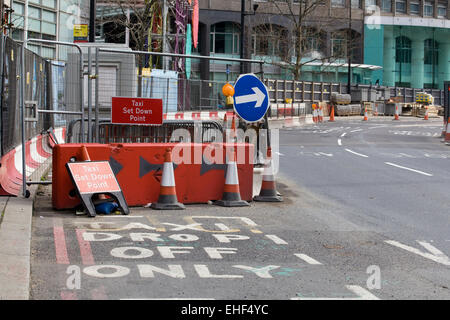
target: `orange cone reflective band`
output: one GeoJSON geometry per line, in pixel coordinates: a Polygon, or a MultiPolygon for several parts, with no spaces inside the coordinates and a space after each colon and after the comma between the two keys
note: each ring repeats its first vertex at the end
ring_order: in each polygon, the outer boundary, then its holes
{"type": "Polygon", "coordinates": [[[233,147],[231,154],[230,159],[227,164],[227,169],[224,190],[222,198],[213,204],[225,207],[238,207],[249,206],[248,202],[241,199],[240,191],[239,186],[238,173],[236,161],[236,155],[233,147]]]}
{"type": "Polygon", "coordinates": [[[267,160],[265,166],[263,174],[263,179],[261,189],[259,196],[255,196],[254,199],[255,201],[264,202],[280,202],[284,200],[279,196],[276,189],[274,175],[273,173],[272,156],[271,148],[268,148],[267,156],[267,160]]]}
{"type": "Polygon", "coordinates": [[[175,180],[174,175],[174,170],[172,160],[171,149],[167,148],[165,155],[165,161],[163,167],[163,172],[161,181],[160,192],[159,197],[157,202],[151,204],[151,209],[164,210],[178,210],[185,209],[184,205],[178,202],[176,192],[175,180]]]}

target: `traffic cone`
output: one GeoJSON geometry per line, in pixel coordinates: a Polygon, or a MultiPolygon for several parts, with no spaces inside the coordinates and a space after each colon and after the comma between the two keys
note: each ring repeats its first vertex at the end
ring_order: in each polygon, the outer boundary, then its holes
{"type": "Polygon", "coordinates": [[[396,105],[395,108],[395,116],[394,120],[399,120],[399,114],[398,105],[396,105]]]}
{"type": "Polygon", "coordinates": [[[331,106],[330,117],[329,122],[335,122],[335,112],[334,105],[331,106]]]}
{"type": "Polygon", "coordinates": [[[368,116],[367,107],[365,107],[364,116],[363,121],[368,121],[368,116]]]}
{"type": "Polygon", "coordinates": [[[318,116],[318,120],[319,122],[323,122],[323,107],[321,106],[319,107],[318,116]]]}
{"type": "Polygon", "coordinates": [[[445,135],[444,142],[448,144],[450,143],[450,116],[447,122],[447,126],[445,135]]]}
{"type": "Polygon", "coordinates": [[[316,109],[316,105],[314,104],[312,105],[313,111],[313,121],[314,123],[318,123],[319,119],[318,121],[318,110],[316,109]]]}
{"type": "Polygon", "coordinates": [[[160,192],[159,197],[157,202],[151,204],[151,209],[164,210],[178,210],[185,209],[184,205],[178,202],[176,193],[176,189],[174,175],[174,170],[173,166],[172,159],[171,149],[167,147],[165,155],[165,160],[163,168],[163,172],[161,181],[160,192]]]}
{"type": "Polygon", "coordinates": [[[237,167],[236,160],[236,155],[233,147],[230,159],[227,164],[227,168],[225,184],[222,199],[215,202],[214,204],[225,207],[238,207],[249,206],[249,202],[241,200],[240,192],[237,167]]]}
{"type": "Polygon", "coordinates": [[[283,201],[282,197],[278,196],[275,184],[274,173],[273,175],[272,152],[270,146],[267,152],[267,157],[265,166],[263,174],[263,179],[261,189],[259,195],[253,198],[254,201],[265,202],[281,202],[283,201]]]}
{"type": "Polygon", "coordinates": [[[429,117],[428,106],[425,106],[425,113],[424,120],[429,120],[429,117]]]}

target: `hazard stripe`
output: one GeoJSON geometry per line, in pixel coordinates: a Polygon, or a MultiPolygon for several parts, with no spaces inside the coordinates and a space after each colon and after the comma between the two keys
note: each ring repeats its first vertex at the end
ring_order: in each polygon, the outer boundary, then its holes
{"type": "Polygon", "coordinates": [[[160,191],[160,195],[176,195],[176,190],[175,186],[161,186],[160,191]]]}
{"type": "Polygon", "coordinates": [[[227,193],[240,193],[239,186],[240,185],[230,185],[226,184],[224,187],[224,192],[227,193]]]}

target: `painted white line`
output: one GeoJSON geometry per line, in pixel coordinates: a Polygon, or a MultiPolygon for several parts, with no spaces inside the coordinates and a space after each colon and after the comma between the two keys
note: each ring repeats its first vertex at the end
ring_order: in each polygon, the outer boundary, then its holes
{"type": "Polygon", "coordinates": [[[285,245],[289,244],[287,242],[275,235],[265,235],[265,237],[266,237],[273,241],[276,244],[285,245]]]}
{"type": "Polygon", "coordinates": [[[344,149],[348,152],[354,154],[361,157],[368,158],[369,158],[369,156],[355,152],[349,149],[344,149]]]}
{"type": "Polygon", "coordinates": [[[274,153],[280,156],[285,156],[285,155],[279,152],[276,152],[274,153]]]}
{"type": "Polygon", "coordinates": [[[341,136],[341,137],[345,137],[347,133],[343,133],[341,136]]]}
{"type": "Polygon", "coordinates": [[[428,252],[424,252],[418,249],[401,243],[397,241],[391,240],[386,240],[385,242],[392,245],[405,250],[416,254],[423,257],[431,260],[445,265],[450,266],[450,259],[446,255],[436,248],[429,243],[424,241],[417,241],[420,245],[424,247],[428,252]]]}
{"type": "Polygon", "coordinates": [[[342,146],[342,140],[340,139],[338,139],[338,145],[341,146],[342,146]]]}
{"type": "Polygon", "coordinates": [[[298,297],[292,298],[289,300],[378,300],[380,299],[367,290],[359,286],[355,285],[346,285],[345,287],[349,290],[356,294],[358,297],[353,298],[341,297],[330,298],[322,297],[298,297]]]}
{"type": "MultiPolygon", "coordinates": [[[[109,216],[103,216],[103,218],[142,218],[145,216],[141,216],[125,215],[111,215],[109,216]]],[[[91,221],[93,220],[88,220],[91,221]]]]}
{"type": "Polygon", "coordinates": [[[427,176],[433,176],[433,174],[426,173],[421,171],[417,170],[402,166],[392,163],[388,162],[385,162],[385,164],[396,167],[402,169],[414,172],[427,176]]]}
{"type": "Polygon", "coordinates": [[[363,131],[362,129],[358,129],[350,131],[351,133],[363,131]]]}
{"type": "Polygon", "coordinates": [[[323,264],[305,254],[300,254],[296,253],[294,255],[303,260],[309,264],[314,265],[321,265],[323,264]]]}
{"type": "Polygon", "coordinates": [[[332,157],[333,155],[334,154],[323,153],[325,152],[320,152],[318,153],[325,156],[332,157]]]}
{"type": "Polygon", "coordinates": [[[123,298],[119,300],[216,300],[213,298],[123,298]]]}

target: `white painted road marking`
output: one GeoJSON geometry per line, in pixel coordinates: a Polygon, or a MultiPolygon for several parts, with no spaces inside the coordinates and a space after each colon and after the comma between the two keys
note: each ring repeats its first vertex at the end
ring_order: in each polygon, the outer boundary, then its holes
{"type": "Polygon", "coordinates": [[[341,136],[341,137],[345,137],[347,133],[343,133],[341,136]]]}
{"type": "Polygon", "coordinates": [[[418,173],[424,175],[429,176],[433,176],[433,174],[426,173],[421,171],[417,170],[402,166],[392,163],[388,162],[387,162],[385,162],[385,164],[396,167],[402,169],[418,173]]]}
{"type": "Polygon", "coordinates": [[[338,139],[338,145],[341,146],[342,146],[342,140],[340,139],[338,139]]]}
{"type": "Polygon", "coordinates": [[[358,129],[350,131],[351,133],[363,131],[362,129],[358,129]]]}
{"type": "Polygon", "coordinates": [[[276,152],[274,153],[280,156],[284,156],[285,155],[279,152],[276,152]]]}
{"type": "Polygon", "coordinates": [[[297,253],[294,255],[303,260],[309,264],[314,265],[321,265],[323,264],[305,254],[301,254],[297,253]]]}
{"type": "Polygon", "coordinates": [[[397,241],[391,240],[386,240],[385,242],[392,245],[408,251],[416,254],[423,257],[431,260],[445,265],[450,266],[450,259],[446,255],[436,248],[429,243],[424,241],[417,241],[420,245],[424,247],[428,252],[424,252],[418,249],[401,243],[397,241]]]}
{"type": "Polygon", "coordinates": [[[353,298],[339,297],[334,298],[318,297],[299,297],[291,298],[291,300],[378,300],[380,299],[367,290],[359,286],[355,285],[346,285],[345,287],[349,290],[356,294],[358,297],[353,298]]]}
{"type": "Polygon", "coordinates": [[[369,156],[355,152],[349,149],[345,149],[346,151],[361,157],[368,158],[369,156]]]}

